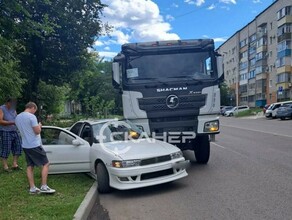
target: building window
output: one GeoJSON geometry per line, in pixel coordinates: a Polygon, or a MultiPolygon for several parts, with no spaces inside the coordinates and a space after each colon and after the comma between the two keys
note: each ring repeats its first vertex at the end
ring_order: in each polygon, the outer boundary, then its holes
{"type": "Polygon", "coordinates": [[[288,6],[283,8],[277,12],[277,19],[279,20],[285,16],[287,15],[291,15],[291,10],[292,12],[291,8],[292,6],[288,6]]]}
{"type": "Polygon", "coordinates": [[[248,66],[248,62],[247,61],[245,62],[241,62],[240,65],[240,70],[246,69],[248,66]]]}
{"type": "Polygon", "coordinates": [[[245,52],[240,53],[240,59],[244,58],[248,56],[248,51],[243,51],[245,52]]]}
{"type": "Polygon", "coordinates": [[[253,70],[249,72],[249,78],[248,76],[249,79],[254,78],[255,78],[255,70],[253,70]]]}
{"type": "Polygon", "coordinates": [[[258,61],[265,58],[266,56],[266,52],[259,52],[261,53],[257,53],[255,57],[255,60],[258,61]]]}
{"type": "Polygon", "coordinates": [[[250,47],[249,50],[249,55],[251,55],[255,53],[256,51],[256,47],[250,47]]]}
{"type": "Polygon", "coordinates": [[[269,86],[271,89],[272,85],[272,79],[270,79],[269,82],[269,86]]]}
{"type": "Polygon", "coordinates": [[[247,39],[243,39],[245,40],[240,41],[240,48],[241,48],[247,45],[247,39]]]}
{"type": "Polygon", "coordinates": [[[241,74],[240,77],[240,81],[246,80],[247,78],[247,73],[243,74],[241,74]]]}
{"type": "Polygon", "coordinates": [[[279,52],[287,49],[291,49],[291,41],[289,40],[287,41],[283,41],[280,43],[278,43],[277,48],[278,53],[279,52]]]}
{"type": "Polygon", "coordinates": [[[263,46],[266,45],[266,38],[263,37],[261,38],[257,41],[257,47],[263,46]]]}
{"type": "MultiPolygon", "coordinates": [[[[278,58],[276,61],[276,67],[278,68],[286,65],[286,61],[285,58],[287,57],[283,56],[285,57],[278,58]]],[[[291,63],[291,60],[290,61],[291,63]]]]}
{"type": "Polygon", "coordinates": [[[250,39],[250,42],[254,42],[256,39],[256,34],[252,34],[254,35],[251,35],[249,39],[250,39]]]}
{"type": "Polygon", "coordinates": [[[277,77],[277,83],[290,82],[290,78],[291,78],[289,73],[280,73],[282,74],[278,74],[277,77]]]}
{"type": "Polygon", "coordinates": [[[278,27],[277,31],[277,35],[280,36],[286,33],[291,33],[292,31],[292,23],[287,23],[283,25],[279,27],[278,27]]]}
{"type": "Polygon", "coordinates": [[[255,74],[259,74],[263,72],[263,67],[261,66],[257,67],[256,66],[255,73],[255,74]]]}
{"type": "Polygon", "coordinates": [[[250,66],[254,66],[256,62],[256,59],[254,58],[250,60],[250,66]]]}

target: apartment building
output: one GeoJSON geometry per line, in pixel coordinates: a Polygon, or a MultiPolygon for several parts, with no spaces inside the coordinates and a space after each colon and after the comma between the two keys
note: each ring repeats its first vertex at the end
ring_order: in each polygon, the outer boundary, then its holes
{"type": "Polygon", "coordinates": [[[276,0],[252,21],[233,35],[216,50],[223,56],[223,64],[225,80],[227,84],[231,89],[230,99],[237,100],[233,104],[242,105],[248,105],[251,107],[259,107],[270,103],[292,99],[292,61],[291,57],[292,39],[292,4],[291,0],[276,0]]]}

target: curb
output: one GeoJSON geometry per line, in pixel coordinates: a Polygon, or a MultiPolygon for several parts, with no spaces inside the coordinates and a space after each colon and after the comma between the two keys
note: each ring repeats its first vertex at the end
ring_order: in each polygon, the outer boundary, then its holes
{"type": "Polygon", "coordinates": [[[87,193],[85,197],[79,207],[75,213],[73,217],[73,220],[83,220],[88,218],[93,207],[96,201],[97,197],[97,185],[96,181],[95,181],[92,186],[87,193]]]}

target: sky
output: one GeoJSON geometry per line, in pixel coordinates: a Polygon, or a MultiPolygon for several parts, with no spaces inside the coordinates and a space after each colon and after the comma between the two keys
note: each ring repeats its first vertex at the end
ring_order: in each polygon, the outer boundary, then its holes
{"type": "Polygon", "coordinates": [[[121,45],[126,43],[165,40],[190,39],[213,38],[215,42],[215,47],[219,46],[237,31],[254,19],[256,15],[272,4],[273,0],[102,0],[101,3],[108,5],[103,9],[102,21],[109,24],[111,28],[109,35],[105,33],[96,40],[93,47],[99,54],[102,58],[111,59],[120,51],[121,45]]]}

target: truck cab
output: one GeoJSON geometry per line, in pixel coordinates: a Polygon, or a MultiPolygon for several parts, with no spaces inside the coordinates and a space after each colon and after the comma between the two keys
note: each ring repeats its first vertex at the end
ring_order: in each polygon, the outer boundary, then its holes
{"type": "Polygon", "coordinates": [[[166,141],[176,145],[183,150],[194,150],[197,161],[201,163],[207,163],[209,159],[210,149],[209,136],[212,137],[220,132],[219,126],[220,100],[220,94],[219,83],[223,81],[222,60],[221,56],[214,50],[214,41],[211,39],[200,39],[196,40],[186,40],[164,41],[137,43],[131,43],[123,45],[120,53],[114,58],[113,67],[113,86],[120,91],[122,95],[124,117],[131,121],[148,134],[153,137],[158,139],[162,137],[166,141]]]}

